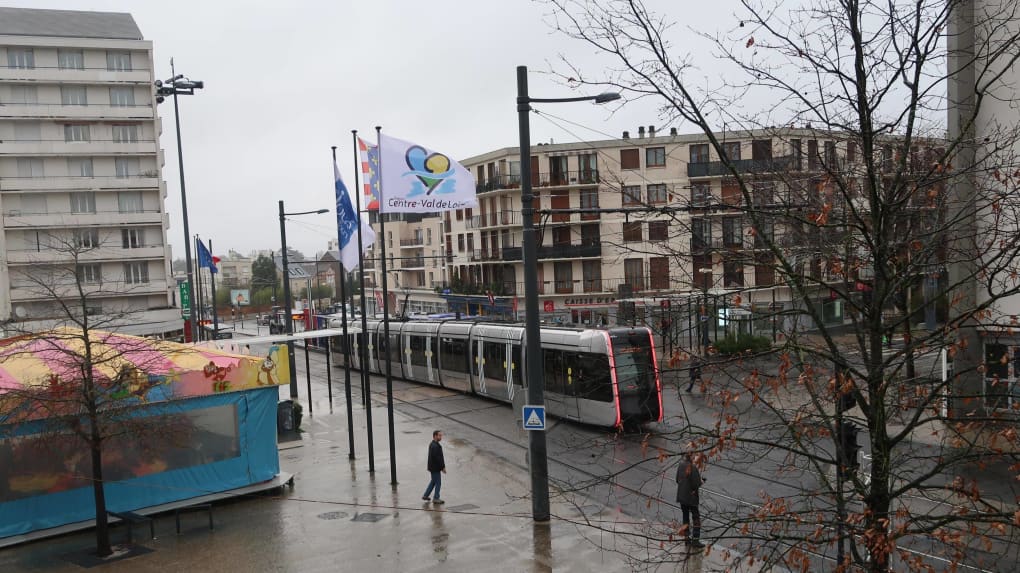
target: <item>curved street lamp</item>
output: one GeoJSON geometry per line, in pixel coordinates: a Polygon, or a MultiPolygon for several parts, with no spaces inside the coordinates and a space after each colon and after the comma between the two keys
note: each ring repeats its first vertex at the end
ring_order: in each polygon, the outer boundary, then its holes
{"type": "MultiPolygon", "coordinates": [[[[287,213],[284,208],[284,201],[279,200],[279,216],[281,239],[281,251],[283,279],[283,292],[284,296],[286,332],[288,336],[294,334],[293,325],[292,306],[290,282],[286,240],[285,217],[312,214],[323,214],[330,211],[326,209],[287,213]]],[[[297,398],[298,394],[293,341],[289,338],[287,342],[288,350],[288,359],[290,371],[290,398],[297,398]]]]}
{"type": "MultiPolygon", "coordinates": [[[[620,99],[620,94],[608,92],[593,96],[562,98],[533,98],[528,95],[527,66],[517,66],[517,108],[519,116],[521,190],[521,215],[523,220],[522,259],[524,270],[526,362],[528,406],[544,406],[544,386],[538,302],[537,247],[534,224],[534,199],[531,180],[530,119],[531,103],[560,103],[590,101],[604,103],[620,99]]],[[[534,521],[545,522],[550,520],[547,451],[545,433],[541,431],[529,431],[529,443],[533,516],[534,521]]]]}

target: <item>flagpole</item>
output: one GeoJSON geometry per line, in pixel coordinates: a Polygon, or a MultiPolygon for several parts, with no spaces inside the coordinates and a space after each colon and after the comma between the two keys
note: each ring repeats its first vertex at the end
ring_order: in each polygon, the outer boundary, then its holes
{"type": "Polygon", "coordinates": [[[368,434],[369,468],[370,474],[375,472],[373,429],[371,407],[371,381],[368,366],[369,359],[368,342],[369,341],[365,300],[363,242],[360,220],[361,215],[360,196],[361,195],[358,176],[358,151],[357,130],[352,130],[355,158],[355,198],[356,204],[355,208],[359,217],[359,224],[357,229],[360,279],[361,285],[361,306],[362,322],[361,342],[359,346],[362,381],[362,389],[366,413],[367,430],[368,434]]]}
{"type": "MultiPolygon", "coordinates": [[[[384,321],[384,335],[387,353],[392,356],[389,352],[390,339],[389,330],[389,304],[386,259],[386,247],[387,239],[384,226],[385,216],[382,209],[384,198],[381,176],[380,178],[379,188],[380,224],[380,238],[382,261],[382,278],[384,321]]],[[[386,377],[388,423],[391,476],[391,485],[395,486],[399,483],[397,480],[393,409],[393,399],[391,361],[387,359],[385,372],[386,377]]],[[[376,126],[378,160],[379,164],[378,168],[381,175],[383,167],[382,163],[381,126],[376,126]]],[[[397,356],[402,354],[398,351],[397,356]]]]}
{"type": "MultiPolygon", "coordinates": [[[[355,459],[352,395],[350,372],[350,354],[349,350],[350,340],[348,335],[346,294],[345,292],[346,274],[343,262],[343,246],[342,242],[343,238],[338,225],[338,251],[340,278],[340,296],[342,308],[342,327],[346,405],[348,421],[349,451],[349,459],[355,459]]],[[[336,146],[332,146],[332,158],[336,169],[336,146]]],[[[338,215],[340,207],[338,196],[337,201],[338,215]]]]}
{"type": "MultiPolygon", "coordinates": [[[[210,260],[213,266],[209,268],[210,274],[210,284],[212,300],[213,318],[213,339],[218,341],[218,321],[216,301],[215,272],[214,274],[213,270],[215,267],[215,260],[210,260]]],[[[211,239],[207,241],[209,245],[208,247],[210,258],[211,259],[213,250],[212,245],[212,241],[211,239]]]]}
{"type": "MultiPolygon", "coordinates": [[[[193,339],[201,343],[203,329],[201,324],[204,316],[204,304],[203,295],[201,266],[200,261],[195,272],[197,285],[198,303],[198,319],[196,323],[198,333],[193,333],[193,339]]],[[[195,244],[194,248],[197,256],[199,252],[199,246],[200,240],[199,235],[195,234],[194,239],[195,244]]]]}

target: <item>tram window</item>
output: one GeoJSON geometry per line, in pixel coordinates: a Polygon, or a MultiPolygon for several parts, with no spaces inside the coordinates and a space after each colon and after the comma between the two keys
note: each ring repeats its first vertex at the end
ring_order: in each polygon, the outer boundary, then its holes
{"type": "Polygon", "coordinates": [[[422,366],[426,366],[426,361],[425,351],[426,349],[426,338],[424,337],[411,335],[409,336],[410,358],[411,365],[422,366]]]}
{"type": "Polygon", "coordinates": [[[391,333],[390,336],[390,344],[386,346],[390,349],[389,356],[390,361],[399,365],[403,359],[402,352],[403,354],[403,348],[401,347],[399,335],[391,333]]]}
{"type": "Polygon", "coordinates": [[[485,371],[488,378],[501,380],[505,380],[507,361],[504,343],[488,341],[484,343],[485,371]]]}
{"type": "Polygon", "coordinates": [[[373,360],[379,360],[380,354],[380,336],[375,333],[371,333],[370,335],[371,355],[373,360]]]}
{"type": "Polygon", "coordinates": [[[562,394],[564,389],[563,386],[563,355],[562,351],[551,349],[543,349],[543,358],[545,374],[544,381],[546,390],[553,393],[562,394]]]}
{"type": "Polygon", "coordinates": [[[563,353],[562,382],[563,386],[562,393],[569,396],[573,396],[577,394],[578,375],[580,366],[580,362],[576,353],[563,353]]]}
{"type": "Polygon", "coordinates": [[[523,370],[521,346],[517,342],[511,345],[511,355],[510,360],[511,364],[507,366],[512,368],[512,380],[513,384],[520,386],[522,385],[522,374],[523,370]]]}
{"type": "Polygon", "coordinates": [[[478,340],[473,340],[471,347],[471,352],[469,357],[469,361],[473,374],[477,377],[482,375],[482,365],[481,360],[479,357],[479,346],[482,342],[478,340]]]}
{"type": "Polygon", "coordinates": [[[585,353],[579,357],[580,369],[575,380],[577,396],[587,399],[605,402],[611,402],[613,398],[609,365],[608,359],[605,355],[585,353]]]}
{"type": "Polygon", "coordinates": [[[443,369],[463,373],[467,373],[468,346],[467,341],[453,338],[443,338],[441,341],[441,361],[443,369]]]}

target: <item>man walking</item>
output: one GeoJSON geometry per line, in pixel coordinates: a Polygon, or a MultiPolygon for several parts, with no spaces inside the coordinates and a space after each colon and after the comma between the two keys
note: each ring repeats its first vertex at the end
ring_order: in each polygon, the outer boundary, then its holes
{"type": "Polygon", "coordinates": [[[445,503],[440,497],[441,483],[442,479],[441,475],[446,472],[445,462],[441,442],[443,436],[442,431],[436,430],[433,433],[433,439],[429,446],[428,454],[427,469],[430,474],[431,478],[426,490],[421,500],[428,501],[434,489],[434,497],[432,500],[434,504],[441,504],[445,503]]]}
{"type": "Polygon", "coordinates": [[[687,388],[688,393],[692,391],[695,384],[701,382],[702,364],[700,357],[694,356],[691,361],[689,369],[690,378],[690,382],[687,388]]]}
{"type": "Polygon", "coordinates": [[[699,490],[704,480],[694,463],[690,452],[686,452],[678,466],[676,476],[677,488],[676,501],[680,504],[682,513],[682,522],[686,529],[685,540],[687,546],[699,550],[705,546],[700,542],[701,524],[699,508],[699,490]]]}

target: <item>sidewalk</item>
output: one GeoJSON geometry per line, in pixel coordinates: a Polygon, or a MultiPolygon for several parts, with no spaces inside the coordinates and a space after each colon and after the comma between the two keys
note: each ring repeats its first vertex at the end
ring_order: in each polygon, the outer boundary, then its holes
{"type": "MultiPolygon", "coordinates": [[[[302,440],[281,444],[281,469],[295,473],[294,490],[219,504],[215,507],[215,530],[209,531],[203,512],[182,516],[182,535],[175,535],[173,514],[157,517],[155,541],[136,529],[135,539],[153,552],[101,565],[97,570],[109,573],[187,571],[366,571],[377,573],[392,571],[628,571],[634,569],[627,556],[661,555],[661,549],[627,533],[640,531],[636,520],[584,498],[570,500],[552,492],[552,523],[537,527],[531,518],[529,473],[459,438],[443,440],[448,467],[443,483],[444,507],[420,500],[428,478],[424,468],[427,447],[434,425],[447,423],[395,414],[395,433],[399,486],[391,487],[385,409],[376,404],[374,412],[376,471],[369,474],[364,410],[355,407],[355,439],[357,459],[349,461],[346,411],[341,395],[336,397],[332,413],[317,408],[315,417],[305,417],[302,440]]],[[[0,551],[0,572],[76,572],[82,570],[61,557],[91,547],[95,534],[87,531],[0,551]]],[[[672,562],[640,569],[658,571],[727,571],[721,552],[690,554],[674,545],[672,562]]],[[[111,530],[116,544],[123,541],[127,532],[119,525],[111,530]]]]}

